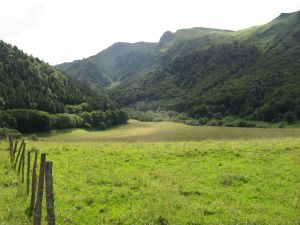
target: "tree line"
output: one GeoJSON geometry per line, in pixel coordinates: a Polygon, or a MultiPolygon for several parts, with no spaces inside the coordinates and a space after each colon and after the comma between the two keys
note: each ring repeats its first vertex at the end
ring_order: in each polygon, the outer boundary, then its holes
{"type": "Polygon", "coordinates": [[[104,112],[100,110],[96,111],[88,112],[82,112],[78,114],[61,113],[59,114],[50,114],[46,112],[42,111],[27,109],[11,109],[13,110],[0,111],[0,127],[4,127],[8,128],[15,129],[21,132],[27,132],[48,131],[52,129],[77,128],[89,128],[106,129],[112,126],[119,124],[125,123],[128,119],[128,114],[121,110],[108,111],[104,112]]]}

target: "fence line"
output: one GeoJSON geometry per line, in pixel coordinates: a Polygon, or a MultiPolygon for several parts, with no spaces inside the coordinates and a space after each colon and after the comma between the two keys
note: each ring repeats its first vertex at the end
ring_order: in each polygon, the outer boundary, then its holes
{"type": "Polygon", "coordinates": [[[31,174],[31,152],[26,150],[26,142],[24,138],[22,140],[17,152],[19,140],[14,141],[13,137],[9,135],[8,137],[9,149],[12,167],[14,169],[17,171],[18,176],[21,176],[21,184],[24,184],[25,178],[25,164],[27,164],[26,169],[26,194],[31,197],[30,202],[29,210],[29,214],[32,218],[33,225],[41,225],[42,221],[42,210],[43,196],[45,191],[46,199],[47,219],[48,225],[55,225],[54,201],[53,184],[52,165],[53,165],[52,161],[46,161],[46,153],[42,153],[41,157],[39,175],[39,179],[37,179],[37,171],[38,149],[33,150],[35,151],[33,163],[32,172],[31,174]],[[30,189],[30,177],[31,179],[31,192],[30,189]]]}

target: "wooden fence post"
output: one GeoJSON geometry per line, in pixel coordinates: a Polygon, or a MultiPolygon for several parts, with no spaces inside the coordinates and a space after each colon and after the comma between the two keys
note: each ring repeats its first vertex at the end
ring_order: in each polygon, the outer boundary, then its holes
{"type": "Polygon", "coordinates": [[[41,155],[40,172],[39,176],[38,189],[37,197],[34,209],[33,224],[34,225],[40,225],[41,223],[42,215],[42,202],[43,198],[44,182],[45,168],[46,154],[44,153],[42,154],[41,155]]]}
{"type": "Polygon", "coordinates": [[[52,161],[47,161],[45,165],[45,175],[46,191],[46,195],[47,211],[47,215],[48,225],[55,225],[55,221],[54,206],[54,200],[53,185],[52,166],[52,161]]]}
{"type": "Polygon", "coordinates": [[[16,139],[15,143],[11,158],[11,162],[14,163],[15,159],[15,155],[17,151],[19,141],[17,140],[16,139]]]}
{"type": "Polygon", "coordinates": [[[36,191],[37,174],[36,173],[37,163],[38,151],[39,150],[35,149],[35,154],[33,167],[32,178],[32,184],[31,188],[32,186],[31,193],[31,200],[30,209],[31,215],[32,215],[35,203],[36,191]]]}
{"type": "Polygon", "coordinates": [[[15,142],[13,153],[14,156],[17,150],[18,142],[18,141],[17,139],[15,142]]]}
{"type": "Polygon", "coordinates": [[[19,151],[23,149],[22,148],[25,142],[25,138],[23,138],[20,145],[19,150],[19,151]]]}
{"type": "Polygon", "coordinates": [[[16,169],[17,164],[22,150],[24,143],[24,139],[23,139],[19,148],[18,152],[17,157],[14,164],[14,169],[16,169]]]}
{"type": "Polygon", "coordinates": [[[9,144],[9,148],[10,152],[11,160],[14,160],[12,159],[13,155],[13,146],[14,148],[13,143],[13,139],[11,135],[8,136],[9,144]]]}
{"type": "Polygon", "coordinates": [[[18,168],[18,176],[20,174],[22,163],[24,159],[25,158],[23,158],[26,146],[26,143],[24,143],[23,146],[20,158],[18,168]]]}
{"type": "Polygon", "coordinates": [[[24,151],[22,153],[22,166],[21,171],[22,169],[21,174],[21,182],[24,183],[24,174],[25,170],[24,172],[25,166],[25,148],[24,151]]]}
{"type": "Polygon", "coordinates": [[[28,151],[27,154],[27,183],[26,181],[27,187],[27,195],[29,195],[30,189],[30,157],[31,159],[30,155],[30,151],[28,151]]]}

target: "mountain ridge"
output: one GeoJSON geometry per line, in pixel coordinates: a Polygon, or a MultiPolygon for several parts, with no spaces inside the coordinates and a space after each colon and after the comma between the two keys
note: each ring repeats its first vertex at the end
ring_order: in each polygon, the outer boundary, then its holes
{"type": "Polygon", "coordinates": [[[182,29],[173,33],[169,31],[165,32],[156,46],[154,53],[151,57],[150,63],[120,80],[118,84],[108,90],[108,94],[121,106],[147,110],[153,110],[160,109],[186,112],[193,117],[212,117],[236,116],[266,121],[281,120],[286,112],[295,111],[300,103],[299,80],[299,69],[300,23],[300,11],[292,13],[283,14],[266,24],[237,31],[203,28],[182,29]],[[291,107],[287,106],[286,102],[290,102],[291,107]]]}

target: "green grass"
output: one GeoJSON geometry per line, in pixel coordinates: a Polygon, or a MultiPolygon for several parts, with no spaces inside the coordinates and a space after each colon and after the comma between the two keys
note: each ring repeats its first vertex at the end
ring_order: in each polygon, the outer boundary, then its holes
{"type": "MultiPolygon", "coordinates": [[[[40,138],[37,142],[28,141],[29,149],[35,147],[47,153],[47,159],[53,160],[55,199],[57,224],[208,224],[298,224],[300,217],[300,133],[298,129],[271,129],[204,127],[192,127],[175,123],[144,123],[131,121],[126,125],[106,131],[85,131],[80,129],[51,132],[47,134],[39,134],[40,138]]],[[[8,152],[3,150],[8,146],[2,142],[0,154],[0,189],[1,193],[0,204],[0,224],[26,224],[25,212],[28,201],[22,194],[22,187],[18,186],[16,176],[9,168],[9,159],[8,152]]]]}
{"type": "MultiPolygon", "coordinates": [[[[16,225],[27,224],[28,220],[25,215],[25,210],[27,207],[27,199],[25,194],[25,190],[20,183],[15,173],[11,168],[11,164],[9,155],[8,151],[4,151],[3,147],[0,150],[0,225],[16,225]]],[[[1,146],[2,147],[6,145],[0,142],[1,146]]]]}

